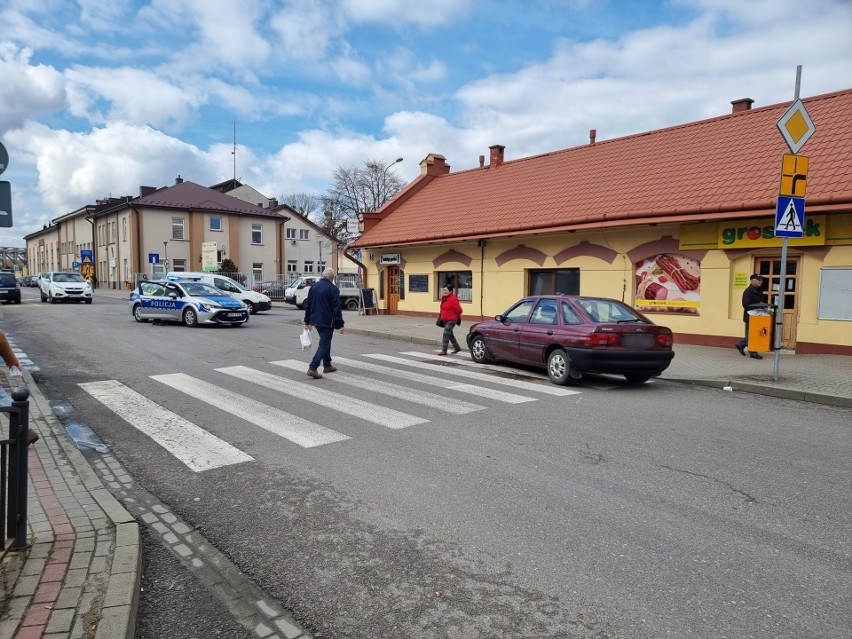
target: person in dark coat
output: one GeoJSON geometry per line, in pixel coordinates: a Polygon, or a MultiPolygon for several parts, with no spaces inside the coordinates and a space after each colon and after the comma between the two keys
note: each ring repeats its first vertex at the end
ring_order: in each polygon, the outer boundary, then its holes
{"type": "Polygon", "coordinates": [[[335,275],[334,269],[328,268],[322,272],[322,278],[311,286],[305,303],[304,328],[310,332],[311,326],[316,328],[320,338],[318,347],[309,365],[307,375],[315,379],[321,379],[322,375],[318,371],[319,363],[323,362],[323,373],[329,373],[334,372],[338,369],[332,365],[331,354],[331,343],[334,331],[337,328],[342,334],[345,330],[342,313],[339,290],[333,282],[335,275]]]}
{"type": "MultiPolygon", "coordinates": [[[[762,289],[764,279],[762,275],[756,273],[751,275],[750,280],[750,285],[745,290],[742,297],[743,315],[743,320],[745,324],[745,337],[736,344],[737,349],[744,357],[748,341],[749,327],[749,316],[748,311],[756,308],[759,306],[766,306],[762,289]]],[[[764,359],[759,353],[750,351],[749,356],[754,359],[764,359]]]]}

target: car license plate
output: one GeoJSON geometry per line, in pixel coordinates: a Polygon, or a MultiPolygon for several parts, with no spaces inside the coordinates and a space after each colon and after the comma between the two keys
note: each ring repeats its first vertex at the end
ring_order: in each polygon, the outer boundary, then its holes
{"type": "Polygon", "coordinates": [[[655,341],[655,337],[650,334],[639,334],[635,335],[624,335],[621,340],[624,347],[627,348],[642,350],[653,348],[655,341]]]}
{"type": "Polygon", "coordinates": [[[228,317],[231,318],[242,318],[243,316],[243,314],[238,312],[233,312],[235,313],[228,313],[228,317]]]}

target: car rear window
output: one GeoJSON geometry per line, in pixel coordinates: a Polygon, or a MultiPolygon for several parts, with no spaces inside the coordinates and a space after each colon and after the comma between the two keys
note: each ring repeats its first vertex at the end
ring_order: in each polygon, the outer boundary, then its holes
{"type": "Polygon", "coordinates": [[[0,273],[0,286],[7,287],[14,287],[16,284],[16,280],[14,275],[10,273],[0,273]]]}

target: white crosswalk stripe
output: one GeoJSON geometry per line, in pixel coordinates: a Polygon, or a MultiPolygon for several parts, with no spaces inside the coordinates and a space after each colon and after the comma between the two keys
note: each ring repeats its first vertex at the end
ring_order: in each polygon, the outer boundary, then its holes
{"type": "Polygon", "coordinates": [[[78,384],[82,389],[132,426],[149,437],[192,470],[198,472],[254,460],[252,457],[178,415],[160,406],[155,402],[115,380],[78,384]]]}
{"type": "Polygon", "coordinates": [[[365,357],[425,370],[438,374],[454,376],[495,384],[508,385],[518,389],[559,396],[567,396],[577,394],[581,392],[550,384],[541,384],[519,380],[504,378],[454,367],[437,365],[421,361],[416,361],[378,353],[364,355],[365,357]]]}
{"type": "Polygon", "coordinates": [[[311,404],[322,406],[393,429],[397,429],[428,422],[428,420],[369,402],[337,393],[330,392],[326,389],[317,393],[317,385],[298,382],[244,366],[235,366],[215,369],[220,372],[283,393],[300,398],[310,397],[311,404]]]}
{"type": "MultiPolygon", "coordinates": [[[[396,384],[339,371],[327,377],[334,382],[352,386],[372,392],[380,393],[449,413],[459,415],[485,409],[487,407],[458,400],[419,389],[410,389],[396,384]]],[[[298,360],[279,360],[270,364],[301,372],[305,371],[305,363],[298,360]]]]}
{"type": "Polygon", "coordinates": [[[474,395],[479,398],[488,399],[514,404],[536,401],[535,398],[470,384],[458,383],[441,376],[433,375],[426,375],[339,356],[334,356],[334,362],[346,365],[351,368],[369,371],[392,376],[397,379],[403,379],[416,382],[425,385],[436,386],[448,390],[474,395]]]}
{"type": "Polygon", "coordinates": [[[348,436],[302,418],[243,396],[239,394],[185,374],[152,375],[151,378],[194,398],[207,403],[306,448],[347,440],[348,436]]]}

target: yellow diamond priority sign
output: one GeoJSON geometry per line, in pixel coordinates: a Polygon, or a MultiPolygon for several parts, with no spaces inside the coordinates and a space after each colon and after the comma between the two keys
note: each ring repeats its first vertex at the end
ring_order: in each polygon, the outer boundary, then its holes
{"type": "Polygon", "coordinates": [[[801,100],[796,100],[780,119],[777,122],[777,126],[792,153],[796,154],[804,145],[815,132],[815,127],[804,105],[801,100]]]}

